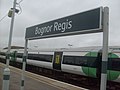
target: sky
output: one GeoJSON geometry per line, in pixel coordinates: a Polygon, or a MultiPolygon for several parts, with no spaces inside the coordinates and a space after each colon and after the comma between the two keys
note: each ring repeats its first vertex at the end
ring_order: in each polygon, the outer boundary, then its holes
{"type": "MultiPolygon", "coordinates": [[[[11,45],[14,46],[24,46],[25,40],[25,34],[26,28],[31,26],[54,20],[60,18],[78,13],[96,8],[101,6],[106,7],[104,6],[108,6],[110,11],[109,14],[110,14],[109,19],[109,45],[112,46],[119,46],[120,44],[120,9],[120,0],[17,0],[17,2],[23,1],[20,4],[22,11],[21,13],[17,14],[15,14],[14,27],[12,37],[12,41],[11,45]]],[[[78,47],[97,46],[102,46],[103,37],[103,33],[95,33],[93,34],[86,34],[69,36],[59,37],[43,39],[31,40],[29,41],[28,46],[30,48],[36,49],[47,48],[69,48],[74,47],[72,48],[78,47]]],[[[3,48],[8,46],[9,33],[10,31],[11,18],[10,18],[6,16],[1,22],[0,20],[0,48],[3,48]]],[[[13,7],[13,1],[15,0],[0,0],[0,19],[6,15],[11,7],[13,7]]]]}

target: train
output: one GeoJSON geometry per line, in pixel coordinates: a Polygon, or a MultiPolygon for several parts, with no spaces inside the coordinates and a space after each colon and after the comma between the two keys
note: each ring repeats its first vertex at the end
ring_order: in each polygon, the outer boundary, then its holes
{"type": "MultiPolygon", "coordinates": [[[[45,50],[37,52],[28,51],[27,60],[27,65],[30,65],[38,67],[44,68],[62,73],[64,72],[70,74],[78,75],[87,77],[96,78],[100,78],[101,76],[101,71],[102,53],[102,47],[91,47],[87,48],[67,48],[52,50],[45,50]]],[[[107,75],[107,80],[109,81],[116,82],[120,84],[120,47],[109,47],[108,52],[108,58],[107,75]]],[[[15,62],[23,63],[22,62],[23,52],[20,52],[16,50],[14,54],[13,55],[15,58],[15,62]]],[[[5,52],[1,51],[0,54],[0,58],[5,58],[5,52]]],[[[12,59],[12,55],[11,53],[11,57],[12,59]]]]}

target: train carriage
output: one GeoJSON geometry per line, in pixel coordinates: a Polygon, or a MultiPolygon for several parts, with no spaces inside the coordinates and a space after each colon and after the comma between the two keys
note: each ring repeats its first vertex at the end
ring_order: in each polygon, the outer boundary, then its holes
{"type": "MultiPolygon", "coordinates": [[[[101,47],[91,47],[89,48],[81,48],[71,49],[73,48],[66,49],[50,50],[46,50],[38,52],[36,52],[28,51],[27,62],[28,65],[32,65],[34,66],[48,69],[60,72],[60,73],[64,72],[76,75],[86,76],[87,77],[100,78],[101,76],[101,68],[102,56],[102,52],[101,47]]],[[[108,80],[116,82],[120,82],[120,47],[109,47],[108,59],[108,63],[107,78],[108,80]]],[[[17,51],[16,58],[16,62],[18,62],[22,63],[22,58],[23,52],[21,52],[17,51]]],[[[0,58],[5,58],[5,52],[0,52],[0,58]]]]}

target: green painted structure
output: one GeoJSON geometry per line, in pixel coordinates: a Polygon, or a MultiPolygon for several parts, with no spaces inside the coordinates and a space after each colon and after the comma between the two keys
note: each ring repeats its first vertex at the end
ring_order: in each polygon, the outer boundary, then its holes
{"type": "MultiPolygon", "coordinates": [[[[96,68],[88,67],[86,67],[82,66],[82,68],[83,72],[88,76],[97,78],[95,77],[97,77],[96,74],[96,68]]],[[[107,71],[107,79],[110,80],[116,80],[120,75],[120,71],[108,70],[107,71]]],[[[97,54],[99,53],[95,52],[90,52],[85,55],[86,56],[90,56],[97,57],[97,54]]],[[[119,58],[116,54],[112,53],[109,53],[108,56],[110,58],[119,58]]]]}

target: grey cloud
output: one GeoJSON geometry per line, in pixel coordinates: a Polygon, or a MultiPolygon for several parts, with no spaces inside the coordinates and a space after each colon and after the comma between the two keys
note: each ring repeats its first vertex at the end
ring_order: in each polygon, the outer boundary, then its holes
{"type": "MultiPolygon", "coordinates": [[[[24,44],[25,31],[26,27],[32,26],[38,24],[53,20],[59,18],[77,13],[94,8],[102,6],[109,6],[110,10],[110,21],[109,44],[112,45],[120,45],[119,41],[120,35],[119,36],[120,30],[120,24],[119,26],[120,20],[119,22],[120,15],[119,11],[120,5],[120,0],[89,0],[91,1],[85,0],[43,0],[23,0],[23,2],[21,4],[22,9],[22,13],[19,15],[16,14],[14,28],[12,45],[19,45],[23,46],[24,44]]],[[[97,45],[102,45],[102,33],[98,34],[88,35],[77,35],[73,36],[56,38],[46,39],[31,41],[29,43],[29,47],[33,48],[35,45],[38,45],[40,49],[41,48],[61,47],[68,47],[68,44],[72,44],[74,46],[72,47],[77,47],[97,45]]],[[[1,41],[0,47],[7,45],[8,41],[9,31],[10,23],[10,19],[6,18],[1,22],[0,23],[0,43],[1,41]]],[[[0,6],[0,10],[2,14],[0,14],[0,18],[5,14],[8,9],[12,6],[13,2],[9,1],[11,0],[5,1],[7,0],[2,0],[0,6]]]]}

